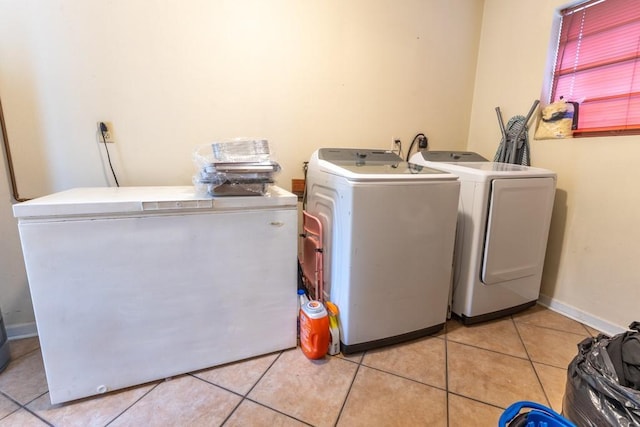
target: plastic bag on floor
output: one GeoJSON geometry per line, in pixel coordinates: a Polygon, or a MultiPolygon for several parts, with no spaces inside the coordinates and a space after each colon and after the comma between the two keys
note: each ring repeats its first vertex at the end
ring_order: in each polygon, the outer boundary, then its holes
{"type": "Polygon", "coordinates": [[[551,409],[538,403],[529,401],[519,401],[507,407],[499,419],[498,427],[576,427],[574,424],[551,409]],[[531,409],[528,411],[523,411],[523,409],[531,409]]]}
{"type": "Polygon", "coordinates": [[[585,339],[578,346],[578,354],[569,365],[563,407],[563,415],[581,427],[625,426],[640,426],[640,391],[637,387],[635,374],[640,367],[636,365],[638,360],[637,345],[640,335],[640,323],[635,322],[629,327],[636,330],[610,337],[600,335],[596,338],[585,339]]]}

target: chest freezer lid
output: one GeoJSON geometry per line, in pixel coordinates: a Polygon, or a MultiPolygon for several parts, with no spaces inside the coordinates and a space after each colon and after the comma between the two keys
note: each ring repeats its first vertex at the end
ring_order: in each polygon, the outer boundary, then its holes
{"type": "Polygon", "coordinates": [[[206,197],[196,194],[194,186],[165,186],[161,187],[111,187],[75,188],[13,205],[14,216],[18,218],[37,217],[89,216],[111,214],[129,214],[143,211],[148,213],[170,211],[181,212],[253,209],[280,207],[297,207],[297,196],[273,185],[265,196],[206,197]]]}

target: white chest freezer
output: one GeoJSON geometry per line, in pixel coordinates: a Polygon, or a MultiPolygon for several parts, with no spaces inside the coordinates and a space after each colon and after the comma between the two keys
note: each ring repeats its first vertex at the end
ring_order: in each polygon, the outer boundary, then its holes
{"type": "Polygon", "coordinates": [[[122,187],[118,188],[78,188],[14,205],[14,215],[19,218],[19,230],[51,399],[54,404],[296,346],[297,230],[297,197],[274,186],[266,196],[211,198],[195,196],[193,187],[122,187]]]}

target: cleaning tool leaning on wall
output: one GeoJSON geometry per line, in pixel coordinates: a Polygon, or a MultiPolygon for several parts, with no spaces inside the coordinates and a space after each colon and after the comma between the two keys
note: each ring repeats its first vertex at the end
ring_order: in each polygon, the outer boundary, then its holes
{"type": "Polygon", "coordinates": [[[512,117],[505,127],[501,113],[500,108],[496,106],[496,111],[500,127],[502,138],[497,151],[494,157],[494,162],[517,164],[527,166],[531,166],[527,124],[539,104],[539,100],[535,100],[530,109],[526,117],[519,115],[512,117]]]}

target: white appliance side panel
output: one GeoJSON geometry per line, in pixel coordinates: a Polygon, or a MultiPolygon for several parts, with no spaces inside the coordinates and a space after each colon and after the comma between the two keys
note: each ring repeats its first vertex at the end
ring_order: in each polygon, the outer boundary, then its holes
{"type": "Polygon", "coordinates": [[[434,326],[446,321],[451,274],[454,238],[459,189],[459,182],[446,182],[410,185],[356,184],[339,190],[344,199],[341,210],[335,213],[334,223],[344,224],[339,240],[334,242],[333,256],[342,260],[334,269],[331,297],[341,309],[343,341],[347,346],[395,336],[434,326]]]}
{"type": "Polygon", "coordinates": [[[555,183],[554,178],[530,178],[526,179],[493,179],[483,258],[482,280],[485,284],[490,285],[535,275],[542,271],[554,199],[555,183]]]}
{"type": "Polygon", "coordinates": [[[351,229],[350,268],[342,271],[349,279],[349,335],[345,344],[360,343],[394,336],[434,326],[446,321],[451,280],[453,250],[459,191],[459,182],[450,182],[395,186],[372,185],[368,186],[354,186],[353,204],[351,208],[351,229]]]}
{"type": "Polygon", "coordinates": [[[479,271],[481,264],[483,240],[486,228],[486,218],[488,198],[490,183],[486,182],[462,181],[461,183],[454,257],[454,269],[452,285],[451,311],[459,315],[466,313],[467,309],[473,302],[473,289],[479,278],[479,271]]]}
{"type": "Polygon", "coordinates": [[[52,404],[62,402],[296,346],[296,273],[297,211],[286,209],[169,216],[21,223],[19,227],[52,404]]]}

